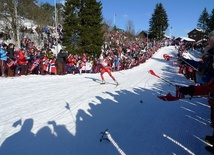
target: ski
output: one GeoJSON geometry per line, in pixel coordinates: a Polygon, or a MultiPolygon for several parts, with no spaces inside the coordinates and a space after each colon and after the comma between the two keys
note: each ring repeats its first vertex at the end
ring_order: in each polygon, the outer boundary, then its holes
{"type": "Polygon", "coordinates": [[[118,83],[106,82],[104,83],[100,83],[100,85],[104,85],[109,84],[117,86],[120,84],[118,83]]]}
{"type": "Polygon", "coordinates": [[[116,87],[120,84],[118,83],[106,82],[104,83],[99,83],[95,85],[91,85],[91,87],[95,86],[99,86],[110,85],[108,84],[113,85],[114,85],[116,89],[116,87]]]}

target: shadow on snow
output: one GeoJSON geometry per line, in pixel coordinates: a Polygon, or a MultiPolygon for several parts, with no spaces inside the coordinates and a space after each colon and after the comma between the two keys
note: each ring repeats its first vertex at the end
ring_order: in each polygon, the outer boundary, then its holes
{"type": "MultiPolygon", "coordinates": [[[[125,90],[119,90],[114,94],[110,92],[103,92],[103,96],[95,96],[100,103],[94,100],[89,103],[90,109],[87,111],[79,110],[75,117],[71,114],[71,119],[76,121],[76,134],[71,134],[65,125],[58,125],[56,121],[51,120],[35,134],[31,132],[34,122],[33,118],[26,119],[23,123],[19,120],[13,123],[13,127],[21,125],[20,131],[7,138],[2,144],[0,150],[0,155],[10,155],[15,154],[21,155],[25,154],[30,155],[84,155],[88,154],[99,155],[114,155],[118,154],[118,149],[110,142],[104,140],[100,142],[101,135],[100,133],[108,129],[110,135],[124,153],[138,155],[147,154],[191,154],[191,152],[195,154],[208,154],[204,148],[205,144],[202,140],[204,136],[211,133],[211,129],[209,129],[209,107],[207,106],[206,99],[181,100],[172,102],[168,102],[160,100],[156,97],[160,93],[166,94],[169,92],[174,93],[175,88],[165,83],[157,83],[154,90],[150,90],[139,87],[135,88],[131,91],[125,90]],[[111,96],[112,99],[105,99],[105,96],[111,96]],[[53,128],[53,133],[50,128],[50,124],[53,128]]],[[[165,73],[163,78],[172,81],[173,77],[165,73]]],[[[69,105],[75,103],[65,103],[65,110],[71,110],[69,105]]],[[[180,82],[183,82],[181,77],[180,82]]],[[[164,68],[167,70],[170,68],[164,68]]]]}

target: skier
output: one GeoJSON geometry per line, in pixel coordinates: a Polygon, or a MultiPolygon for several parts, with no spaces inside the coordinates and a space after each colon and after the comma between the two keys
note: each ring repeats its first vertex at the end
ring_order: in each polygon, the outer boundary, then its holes
{"type": "Polygon", "coordinates": [[[111,73],[111,69],[109,68],[111,68],[111,64],[109,58],[108,60],[108,55],[107,54],[103,54],[103,59],[102,57],[100,58],[101,70],[100,74],[101,76],[102,81],[101,84],[105,84],[105,82],[103,74],[106,72],[108,73],[110,77],[114,80],[115,84],[118,85],[118,83],[114,77],[111,73]]]}

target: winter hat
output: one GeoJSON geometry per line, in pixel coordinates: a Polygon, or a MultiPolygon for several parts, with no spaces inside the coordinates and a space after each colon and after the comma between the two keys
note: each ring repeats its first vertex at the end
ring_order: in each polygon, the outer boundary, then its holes
{"type": "Polygon", "coordinates": [[[212,31],[208,34],[208,38],[213,41],[214,41],[214,30],[212,31]]]}
{"type": "Polygon", "coordinates": [[[11,45],[15,46],[15,44],[11,43],[10,42],[8,46],[12,46],[11,45]]]}
{"type": "Polygon", "coordinates": [[[7,45],[7,44],[4,43],[2,46],[3,48],[8,46],[7,45]]]}

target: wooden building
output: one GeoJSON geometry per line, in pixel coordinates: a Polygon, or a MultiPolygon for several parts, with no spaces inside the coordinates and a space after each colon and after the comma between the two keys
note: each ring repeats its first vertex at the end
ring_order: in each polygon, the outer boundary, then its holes
{"type": "Polygon", "coordinates": [[[206,38],[207,35],[206,34],[204,30],[198,29],[196,28],[194,29],[188,33],[188,38],[194,39],[196,42],[205,38],[206,38]]]}

